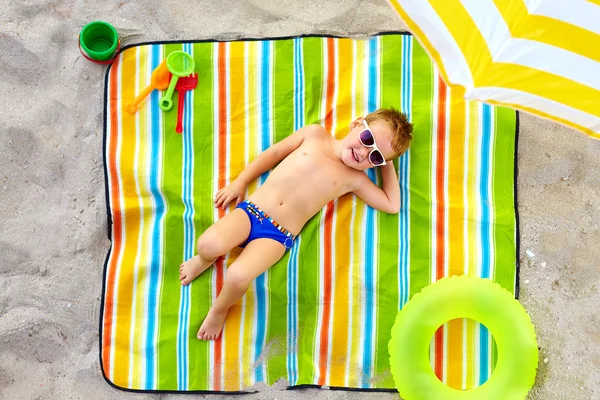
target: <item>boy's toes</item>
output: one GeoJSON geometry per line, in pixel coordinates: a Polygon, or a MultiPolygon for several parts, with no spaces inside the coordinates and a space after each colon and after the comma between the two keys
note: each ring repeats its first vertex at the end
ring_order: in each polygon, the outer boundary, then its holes
{"type": "Polygon", "coordinates": [[[182,272],[181,274],[180,272],[179,278],[181,282],[182,285],[188,285],[190,283],[188,279],[186,274],[182,272]]]}

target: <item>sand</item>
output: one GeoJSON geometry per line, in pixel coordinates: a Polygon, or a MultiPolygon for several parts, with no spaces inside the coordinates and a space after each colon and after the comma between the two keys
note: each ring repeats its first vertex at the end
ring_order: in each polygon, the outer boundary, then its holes
{"type": "MultiPolygon", "coordinates": [[[[7,0],[0,8],[0,85],[4,106],[0,109],[2,124],[0,147],[0,353],[0,399],[111,399],[172,398],[176,395],[134,394],[119,391],[106,384],[100,372],[98,354],[98,323],[104,259],[109,248],[102,157],[103,92],[105,68],[82,59],[77,47],[78,32],[85,23],[97,19],[109,21],[120,33],[123,44],[159,40],[288,36],[313,32],[360,37],[387,30],[398,30],[404,27],[384,0],[291,1],[255,0],[232,1],[150,0],[144,2],[73,0],[7,0]]],[[[537,381],[530,399],[600,399],[600,181],[600,143],[570,129],[522,114],[519,153],[518,195],[521,233],[521,299],[537,329],[541,359],[537,381]],[[529,258],[526,249],[536,255],[529,258]]],[[[276,386],[243,398],[254,399],[351,399],[398,398],[395,394],[345,392],[322,390],[284,391],[284,387],[276,386]]],[[[193,398],[225,398],[213,395],[197,396],[193,398]]]]}

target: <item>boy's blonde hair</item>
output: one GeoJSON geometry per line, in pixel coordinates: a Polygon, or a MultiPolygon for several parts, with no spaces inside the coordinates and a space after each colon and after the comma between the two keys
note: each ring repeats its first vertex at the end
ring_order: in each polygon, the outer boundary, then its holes
{"type": "Polygon", "coordinates": [[[413,124],[409,122],[405,114],[392,107],[388,108],[382,108],[368,114],[365,118],[368,124],[374,121],[382,121],[388,124],[392,131],[392,147],[395,153],[392,159],[394,159],[405,153],[409,146],[412,139],[413,124]]]}

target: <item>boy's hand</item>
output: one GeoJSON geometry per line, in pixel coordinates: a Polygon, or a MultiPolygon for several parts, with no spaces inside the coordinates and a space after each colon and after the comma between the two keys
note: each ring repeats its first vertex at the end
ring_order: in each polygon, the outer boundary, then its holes
{"type": "Polygon", "coordinates": [[[215,207],[220,207],[224,210],[228,204],[235,200],[235,205],[239,204],[242,200],[244,196],[245,192],[245,186],[236,180],[226,187],[218,191],[215,197],[215,207]]]}

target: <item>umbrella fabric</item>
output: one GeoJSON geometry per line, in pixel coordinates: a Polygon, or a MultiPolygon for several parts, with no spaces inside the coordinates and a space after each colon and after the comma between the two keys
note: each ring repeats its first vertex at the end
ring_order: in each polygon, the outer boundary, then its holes
{"type": "Polygon", "coordinates": [[[597,1],[569,0],[389,0],[392,6],[424,46],[439,68],[444,79],[450,85],[464,90],[466,98],[494,104],[502,104],[559,122],[582,131],[595,138],[600,138],[600,36],[600,6],[597,1]]]}
{"type": "MultiPolygon", "coordinates": [[[[134,390],[192,391],[246,391],[258,383],[272,384],[283,378],[292,386],[311,385],[389,390],[395,386],[389,368],[388,340],[397,312],[416,292],[446,275],[464,274],[489,278],[514,293],[517,279],[517,228],[515,208],[514,171],[516,113],[510,109],[465,100],[444,84],[426,53],[410,35],[388,34],[364,40],[324,37],[310,37],[247,41],[144,44],[124,49],[109,70],[106,81],[105,167],[111,246],[105,265],[100,343],[102,369],[106,379],[117,387],[134,390]],[[214,193],[232,181],[257,154],[306,124],[320,123],[339,139],[348,133],[350,121],[378,108],[392,106],[404,111],[416,126],[410,150],[395,162],[402,195],[402,210],[394,215],[378,212],[350,194],[330,203],[306,225],[293,247],[280,262],[255,280],[246,294],[230,311],[220,340],[207,342],[196,339],[196,332],[223,283],[226,270],[240,251],[233,251],[188,286],[182,287],[178,278],[180,262],[194,255],[196,238],[227,211],[214,209],[214,193]],[[125,111],[126,104],[150,83],[152,72],[168,54],[181,49],[195,57],[198,87],[186,93],[182,135],[176,133],[177,103],[169,113],[160,111],[160,91],[152,92],[134,115],[125,111]]],[[[490,377],[496,354],[490,331],[472,321],[452,320],[432,338],[431,360],[440,379],[457,388],[476,386],[490,377]]],[[[266,175],[249,184],[249,193],[264,181],[266,175]]],[[[379,179],[372,168],[369,177],[379,179]]]]}

